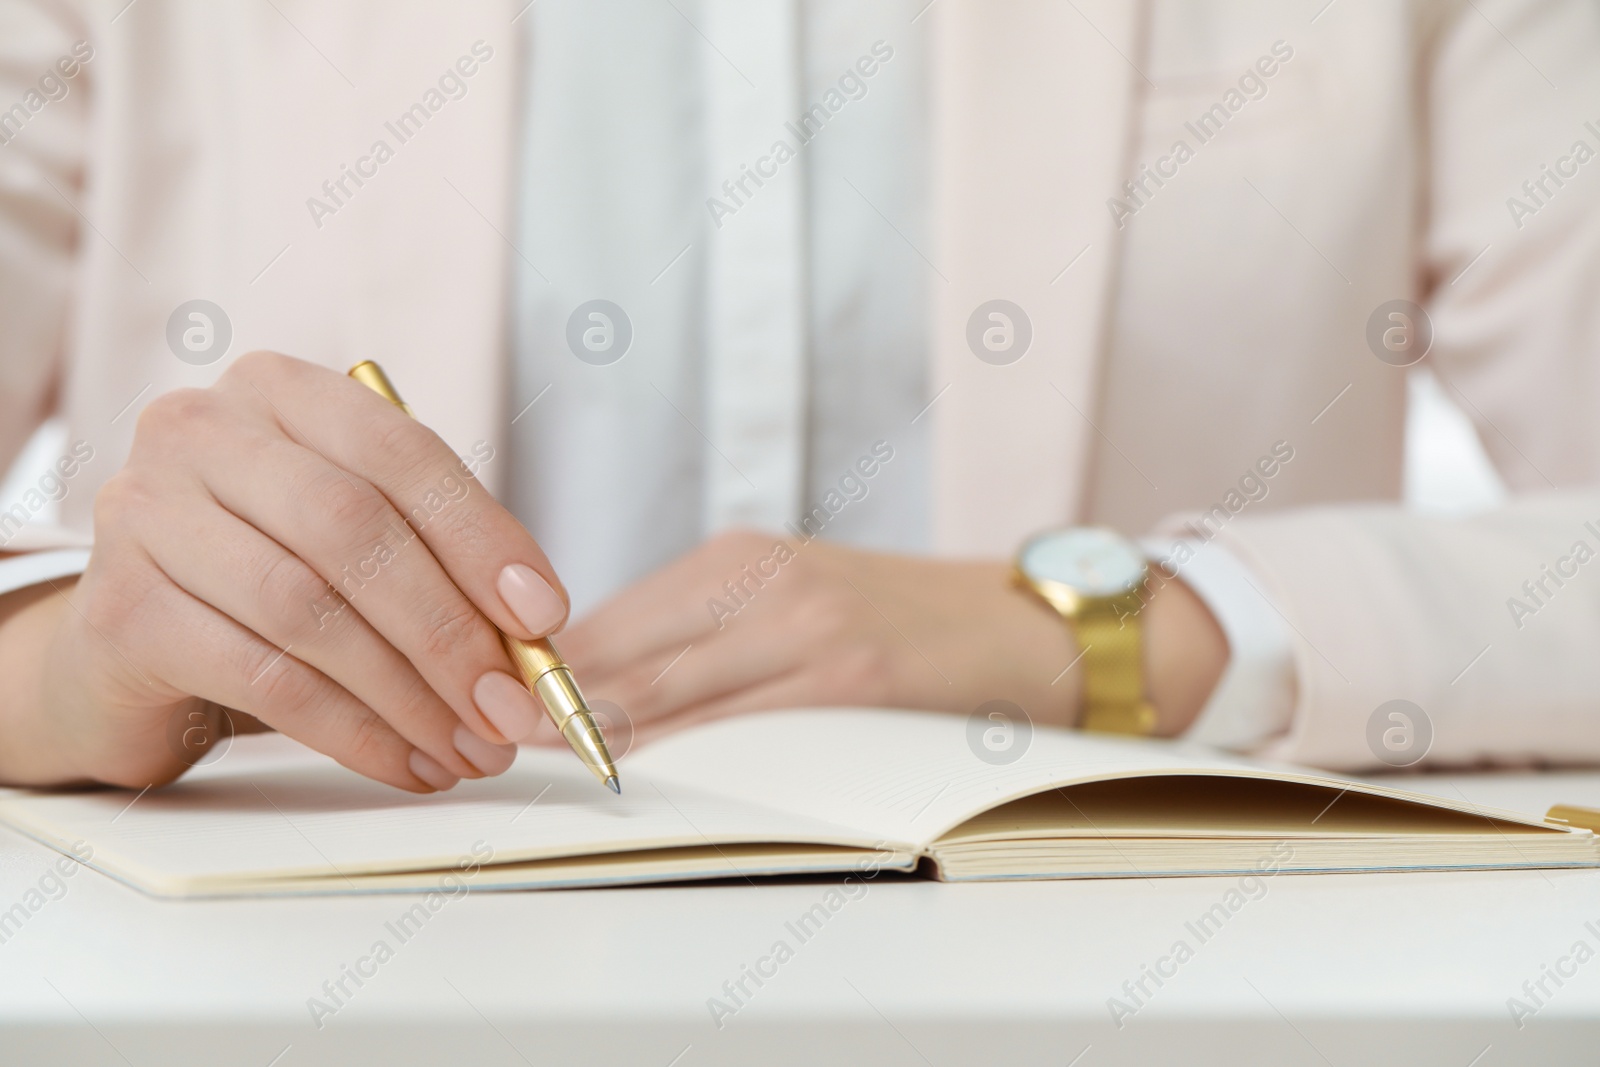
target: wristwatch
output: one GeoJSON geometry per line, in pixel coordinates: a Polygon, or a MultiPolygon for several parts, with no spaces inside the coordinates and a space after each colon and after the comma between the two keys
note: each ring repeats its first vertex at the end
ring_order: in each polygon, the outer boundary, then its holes
{"type": "Polygon", "coordinates": [[[1084,676],[1081,727],[1087,730],[1149,736],[1155,725],[1155,713],[1144,692],[1140,593],[1149,571],[1145,556],[1133,542],[1108,528],[1076,527],[1039,534],[1025,543],[1016,555],[1013,578],[1017,585],[1036,594],[1064,617],[1079,647],[1084,676]]]}

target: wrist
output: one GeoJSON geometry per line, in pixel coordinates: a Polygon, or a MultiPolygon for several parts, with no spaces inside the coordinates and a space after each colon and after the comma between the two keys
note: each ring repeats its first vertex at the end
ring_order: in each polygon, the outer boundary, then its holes
{"type": "Polygon", "coordinates": [[[1070,675],[1071,693],[1062,693],[1074,724],[1082,728],[1125,734],[1173,736],[1184,732],[1196,719],[1223,674],[1229,654],[1225,633],[1205,602],[1187,584],[1152,568],[1141,547],[1109,528],[1082,526],[1041,533],[1023,544],[1015,558],[1014,581],[1065,622],[1075,648],[1074,667],[1051,684],[1056,687],[1070,675]]]}
{"type": "Polygon", "coordinates": [[[85,781],[84,776],[74,769],[67,738],[60,735],[61,718],[51,712],[44,682],[57,631],[70,607],[63,594],[77,582],[75,577],[35,585],[0,596],[0,677],[7,679],[0,696],[0,785],[58,785],[85,781]]]}
{"type": "Polygon", "coordinates": [[[1181,580],[1170,580],[1160,587],[1142,612],[1145,630],[1145,689],[1157,715],[1155,733],[1160,736],[1177,736],[1191,727],[1221,678],[1229,660],[1229,645],[1220,624],[1200,597],[1181,580]]]}

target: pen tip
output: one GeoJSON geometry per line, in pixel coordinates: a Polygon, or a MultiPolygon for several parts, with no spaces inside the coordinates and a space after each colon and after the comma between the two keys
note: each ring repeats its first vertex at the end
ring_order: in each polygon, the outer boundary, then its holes
{"type": "Polygon", "coordinates": [[[612,790],[615,794],[620,795],[620,784],[618,778],[614,775],[608,777],[605,782],[606,786],[612,790]]]}

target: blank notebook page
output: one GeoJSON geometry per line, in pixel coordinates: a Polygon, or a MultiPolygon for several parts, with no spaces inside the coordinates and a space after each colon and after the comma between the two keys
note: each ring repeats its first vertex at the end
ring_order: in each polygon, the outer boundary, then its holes
{"type": "Polygon", "coordinates": [[[116,790],[28,797],[28,823],[44,826],[66,846],[79,839],[91,840],[102,859],[114,854],[124,865],[167,877],[266,872],[276,875],[330,871],[351,874],[399,865],[411,868],[449,867],[472,853],[475,842],[488,842],[497,861],[675,843],[701,846],[735,840],[853,843],[861,837],[839,827],[741,802],[729,802],[684,784],[654,783],[648,775],[623,770],[625,794],[614,797],[566,749],[522,749],[513,768],[499,778],[465,781],[449,792],[418,797],[367,779],[278,735],[240,737],[225,755],[172,785],[140,796],[116,790]]]}

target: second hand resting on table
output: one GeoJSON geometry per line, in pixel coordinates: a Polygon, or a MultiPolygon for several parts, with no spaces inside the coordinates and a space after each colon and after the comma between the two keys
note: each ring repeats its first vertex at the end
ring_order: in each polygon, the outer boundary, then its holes
{"type": "MultiPolygon", "coordinates": [[[[807,542],[750,531],[722,533],[614,597],[564,632],[560,646],[591,697],[612,701],[633,721],[636,743],[684,726],[742,712],[806,705],[878,705],[969,713],[988,700],[1010,699],[1038,722],[1071,726],[1078,706],[1081,671],[1063,671],[1078,655],[1070,634],[1056,612],[1009,583],[1010,563],[953,561],[873,553],[818,541],[807,542]],[[729,600],[727,582],[744,583],[739,604],[729,600]],[[763,578],[759,587],[748,576],[758,565],[763,578]]],[[[1144,608],[1148,691],[1158,711],[1158,734],[1177,734],[1193,720],[1221,674],[1229,652],[1222,632],[1204,604],[1182,582],[1170,582],[1144,608]]]]}

